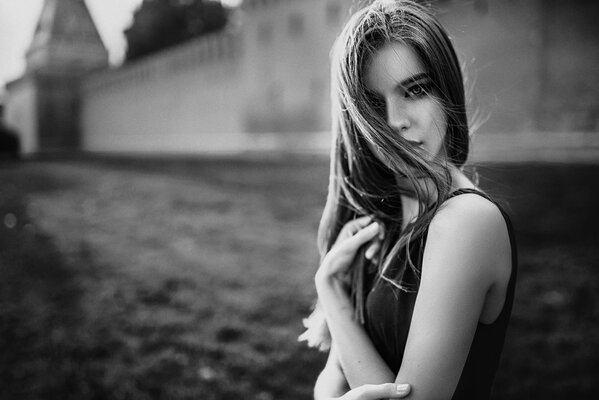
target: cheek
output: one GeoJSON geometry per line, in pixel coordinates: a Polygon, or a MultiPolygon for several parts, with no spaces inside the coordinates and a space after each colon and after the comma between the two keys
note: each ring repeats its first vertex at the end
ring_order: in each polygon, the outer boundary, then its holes
{"type": "Polygon", "coordinates": [[[444,113],[441,107],[435,102],[431,100],[427,100],[418,107],[418,118],[420,122],[419,124],[422,129],[425,129],[427,135],[430,135],[440,133],[444,134],[447,125],[444,113]]]}
{"type": "Polygon", "coordinates": [[[442,108],[435,102],[431,102],[428,106],[428,114],[427,129],[429,137],[429,153],[438,154],[442,149],[447,129],[447,124],[445,114],[442,108]]]}
{"type": "Polygon", "coordinates": [[[446,129],[447,125],[445,115],[442,108],[435,102],[431,102],[428,106],[428,112],[429,126],[433,128],[436,131],[442,136],[444,136],[446,129]]]}

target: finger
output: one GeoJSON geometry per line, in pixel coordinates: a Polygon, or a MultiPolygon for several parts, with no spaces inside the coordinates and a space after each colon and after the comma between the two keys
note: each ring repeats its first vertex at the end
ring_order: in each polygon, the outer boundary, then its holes
{"type": "Polygon", "coordinates": [[[376,237],[379,231],[379,224],[376,222],[374,222],[369,225],[355,233],[355,234],[346,241],[347,245],[353,248],[358,248],[367,242],[371,240],[376,237]]]}
{"type": "Polygon", "coordinates": [[[373,259],[376,254],[380,249],[380,242],[378,241],[374,241],[367,249],[365,252],[365,258],[369,260],[373,260],[373,259]]]}
{"type": "Polygon", "coordinates": [[[378,235],[378,239],[381,240],[383,240],[385,235],[385,231],[384,226],[382,223],[380,226],[380,230],[378,235]]]}
{"type": "Polygon", "coordinates": [[[346,225],[350,234],[353,235],[357,232],[365,227],[372,222],[372,217],[370,216],[363,216],[348,222],[346,225]]]}
{"type": "Polygon", "coordinates": [[[351,236],[362,227],[367,225],[373,219],[369,216],[363,216],[346,222],[339,232],[338,238],[346,238],[351,236]]]}
{"type": "Polygon", "coordinates": [[[344,395],[338,400],[375,400],[389,398],[405,398],[410,392],[411,389],[409,384],[403,384],[385,383],[387,384],[373,385],[364,385],[352,390],[344,395]]]}
{"type": "Polygon", "coordinates": [[[410,392],[411,388],[409,384],[404,384],[386,383],[388,384],[376,385],[373,390],[378,391],[374,394],[379,397],[374,397],[375,399],[384,398],[403,398],[407,396],[410,392]]]}

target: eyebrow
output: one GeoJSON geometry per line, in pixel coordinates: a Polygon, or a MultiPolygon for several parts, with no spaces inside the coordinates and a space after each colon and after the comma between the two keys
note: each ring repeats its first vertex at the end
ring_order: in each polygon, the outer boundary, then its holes
{"type": "Polygon", "coordinates": [[[426,73],[419,73],[404,80],[399,83],[400,86],[405,87],[409,86],[409,85],[421,80],[428,79],[430,78],[428,74],[426,73]]]}

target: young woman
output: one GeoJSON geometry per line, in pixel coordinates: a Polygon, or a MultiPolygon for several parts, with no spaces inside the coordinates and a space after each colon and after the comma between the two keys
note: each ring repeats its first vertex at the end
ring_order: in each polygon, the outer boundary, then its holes
{"type": "Polygon", "coordinates": [[[319,304],[305,323],[308,329],[300,338],[312,345],[329,351],[328,360],[315,385],[315,399],[371,399],[390,382],[410,383],[412,399],[484,399],[489,397],[511,311],[516,274],[516,251],[510,222],[504,211],[466,176],[462,169],[468,156],[469,136],[462,72],[451,41],[442,26],[426,8],[415,2],[378,0],[356,13],[345,26],[332,51],[333,142],[329,193],[319,229],[321,263],[315,277],[319,304]]]}

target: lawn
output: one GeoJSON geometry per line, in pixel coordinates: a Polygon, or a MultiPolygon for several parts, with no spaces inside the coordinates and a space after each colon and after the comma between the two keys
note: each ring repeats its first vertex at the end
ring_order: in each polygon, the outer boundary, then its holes
{"type": "MultiPolygon", "coordinates": [[[[315,233],[326,193],[328,162],[322,158],[296,157],[263,159],[135,159],[77,158],[0,164],[0,387],[0,399],[310,399],[313,382],[325,358],[295,341],[302,329],[300,319],[308,313],[314,296],[312,277],[316,267],[315,233]]],[[[596,242],[599,165],[518,164],[479,166],[482,186],[507,203],[516,227],[520,254],[519,278],[513,316],[494,392],[495,399],[550,398],[596,399],[599,393],[599,257],[596,242]]]]}

